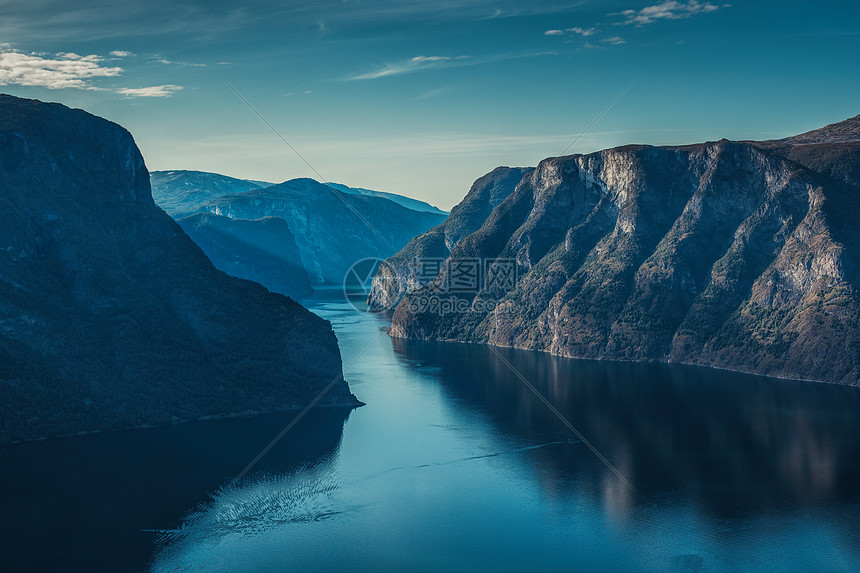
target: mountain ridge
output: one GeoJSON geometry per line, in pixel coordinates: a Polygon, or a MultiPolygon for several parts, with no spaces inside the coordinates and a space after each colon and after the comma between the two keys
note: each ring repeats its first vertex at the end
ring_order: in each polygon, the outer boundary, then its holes
{"type": "Polygon", "coordinates": [[[304,265],[315,284],[342,284],[347,272],[357,261],[368,258],[390,256],[416,235],[444,220],[446,216],[429,212],[418,212],[385,198],[345,193],[309,178],[298,178],[273,186],[217,198],[201,205],[201,210],[236,219],[254,219],[274,216],[286,220],[296,239],[304,265]]]}
{"type": "Polygon", "coordinates": [[[838,134],[836,143],[816,135],[819,163],[806,166],[796,159],[796,150],[809,144],[722,141],[684,146],[624,146],[589,154],[547,159],[518,183],[515,192],[492,212],[480,229],[460,240],[434,281],[407,295],[395,310],[390,334],[394,337],[466,341],[546,351],[567,357],[682,362],[788,378],[809,379],[855,385],[860,377],[860,309],[857,250],[860,240],[853,214],[860,213],[858,188],[841,174],[850,173],[860,157],[837,123],[825,132],[838,134]],[[505,258],[516,261],[519,278],[512,291],[454,295],[446,291],[456,260],[505,258]],[[426,310],[427,297],[450,298],[465,302],[470,311],[444,314],[426,310]]]}
{"type": "MultiPolygon", "coordinates": [[[[349,268],[360,259],[391,256],[412,238],[444,220],[448,214],[422,202],[386,193],[351,188],[337,184],[324,184],[309,178],[296,178],[277,184],[265,184],[202,172],[174,172],[156,172],[157,201],[177,220],[184,221],[195,214],[208,213],[232,219],[252,221],[275,217],[284,220],[284,243],[297,242],[302,265],[313,284],[341,284],[349,268]]],[[[283,286],[283,280],[266,274],[259,265],[253,270],[245,263],[242,272],[236,264],[227,264],[228,259],[250,256],[251,240],[247,241],[239,234],[229,241],[230,245],[216,245],[212,240],[221,232],[217,229],[206,229],[206,224],[198,219],[194,228],[212,251],[217,249],[216,264],[227,272],[240,272],[240,276],[253,276],[272,286],[276,281],[283,286]]],[[[282,290],[283,294],[301,296],[300,290],[282,290]]]]}
{"type": "Polygon", "coordinates": [[[387,192],[377,191],[363,188],[351,187],[340,183],[326,182],[325,184],[338,190],[345,193],[370,196],[385,198],[412,210],[427,212],[439,215],[446,215],[449,213],[426,202],[405,196],[387,192]]]}

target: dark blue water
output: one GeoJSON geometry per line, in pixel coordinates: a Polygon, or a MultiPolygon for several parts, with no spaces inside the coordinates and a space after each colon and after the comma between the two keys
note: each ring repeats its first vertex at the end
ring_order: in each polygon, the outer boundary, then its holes
{"type": "Polygon", "coordinates": [[[860,571],[860,395],[857,389],[774,380],[696,368],[575,361],[529,352],[502,350],[503,360],[488,348],[466,345],[393,341],[383,334],[385,317],[357,313],[334,293],[322,293],[307,304],[334,324],[347,365],[360,356],[345,375],[356,395],[368,405],[352,412],[313,411],[234,487],[227,484],[293,417],[285,414],[98,435],[0,448],[0,545],[11,570],[296,571],[474,571],[613,570],[636,571],[860,571]],[[573,426],[618,470],[632,488],[610,471],[528,388],[506,362],[538,389],[573,426]]]}

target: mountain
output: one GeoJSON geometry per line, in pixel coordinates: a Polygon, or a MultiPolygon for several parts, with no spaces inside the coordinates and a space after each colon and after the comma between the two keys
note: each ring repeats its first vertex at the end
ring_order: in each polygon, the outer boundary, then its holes
{"type": "Polygon", "coordinates": [[[233,219],[207,213],[200,213],[177,220],[186,233],[204,252],[218,269],[232,276],[258,282],[271,291],[299,299],[310,295],[313,291],[308,275],[303,266],[296,241],[286,222],[276,216],[255,220],[233,219]]]}
{"type": "Polygon", "coordinates": [[[169,214],[175,218],[180,218],[198,212],[200,204],[221,196],[235,194],[270,186],[272,183],[239,179],[213,173],[194,171],[178,170],[174,171],[155,171],[150,173],[153,200],[169,214]]]}
{"type": "MultiPolygon", "coordinates": [[[[283,219],[298,246],[300,258],[313,284],[342,284],[347,271],[357,261],[367,258],[383,258],[398,252],[411,238],[444,221],[448,214],[420,201],[392,194],[348,187],[338,184],[322,184],[310,179],[294,179],[279,185],[236,179],[217,174],[185,171],[153,172],[152,179],[155,199],[166,211],[179,220],[197,213],[211,213],[235,219],[256,220],[273,217],[283,219]]],[[[228,259],[243,259],[246,255],[231,249],[254,241],[245,239],[243,231],[236,228],[233,238],[239,240],[218,246],[222,253],[212,258],[218,268],[232,274],[238,268],[223,264],[228,259]]],[[[280,279],[266,276],[268,267],[256,266],[255,275],[262,284],[272,285],[280,279]]],[[[207,253],[216,248],[210,239],[207,253]]],[[[291,296],[297,293],[289,291],[277,291],[291,296]]]]}
{"type": "Polygon", "coordinates": [[[343,284],[344,277],[352,265],[361,259],[388,257],[404,247],[411,238],[442,222],[447,215],[411,210],[385,198],[344,193],[311,179],[294,179],[278,185],[214,199],[202,204],[201,210],[232,218],[247,219],[274,217],[284,219],[295,237],[303,263],[314,284],[343,284]]]}
{"type": "Polygon", "coordinates": [[[433,267],[437,263],[441,263],[449,256],[453,247],[464,237],[478,230],[493,210],[512,193],[525,174],[531,172],[532,168],[519,168],[499,167],[476,181],[464,199],[452,211],[443,223],[412,239],[401,251],[389,258],[380,267],[372,283],[368,300],[371,310],[393,309],[406,293],[414,291],[433,279],[439,271],[433,267]],[[415,261],[420,261],[420,267],[416,266],[415,261]]]}
{"type": "Polygon", "coordinates": [[[342,184],[329,182],[327,185],[345,193],[385,198],[390,200],[412,210],[417,211],[433,213],[439,215],[447,216],[448,213],[437,208],[425,202],[396,194],[371,190],[362,188],[353,188],[342,184]]]}
{"type": "Polygon", "coordinates": [[[0,443],[127,427],[166,424],[181,420],[303,407],[331,382],[338,379],[320,405],[354,406],[358,403],[341,377],[341,358],[331,325],[284,296],[270,293],[258,284],[231,277],[215,269],[207,257],[152,199],[148,171],[131,135],[120,126],[80,110],[4,95],[0,97],[0,308],[0,443]]]}
{"type": "Polygon", "coordinates": [[[860,186],[860,162],[856,159],[860,154],[860,115],[853,118],[799,135],[779,140],[751,143],[834,179],[855,186],[860,186]]]}
{"type": "Polygon", "coordinates": [[[856,385],[860,379],[860,223],[860,190],[854,177],[860,157],[855,119],[793,138],[770,142],[717,142],[677,147],[626,146],[590,154],[546,159],[526,175],[479,229],[458,242],[435,280],[405,298],[395,309],[391,331],[393,337],[466,341],[546,351],[568,357],[688,363],[782,377],[856,385]],[[479,270],[482,283],[462,288],[470,261],[488,264],[479,270]]]}

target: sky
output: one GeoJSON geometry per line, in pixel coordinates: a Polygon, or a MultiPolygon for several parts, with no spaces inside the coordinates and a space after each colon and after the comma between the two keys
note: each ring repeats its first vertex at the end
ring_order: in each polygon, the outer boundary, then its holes
{"type": "Polygon", "coordinates": [[[499,165],[526,166],[563,153],[585,153],[628,143],[677,144],[722,139],[767,139],[792,135],[860,114],[860,3],[855,1],[779,2],[636,1],[470,0],[248,0],[242,1],[0,0],[0,92],[78,107],[121,124],[133,133],[150,170],[192,169],[273,182],[304,176],[411,196],[448,209],[461,200],[474,180],[499,165]]]}

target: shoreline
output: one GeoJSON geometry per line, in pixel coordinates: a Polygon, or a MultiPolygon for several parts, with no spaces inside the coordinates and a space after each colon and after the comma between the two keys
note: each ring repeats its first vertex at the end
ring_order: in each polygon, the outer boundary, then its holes
{"type": "Polygon", "coordinates": [[[389,338],[406,341],[431,342],[452,343],[500,348],[539,353],[554,357],[582,361],[592,361],[597,362],[635,364],[662,364],[672,366],[681,366],[716,370],[783,381],[818,384],[824,384],[832,386],[860,389],[860,380],[853,384],[848,384],[827,380],[765,374],[747,370],[736,369],[722,366],[703,364],[692,362],[686,362],[663,360],[637,360],[617,358],[591,357],[584,357],[560,354],[549,351],[525,347],[494,344],[487,342],[475,342],[452,339],[417,338],[391,336],[389,333],[389,338]]]}
{"type": "MultiPolygon", "coordinates": [[[[25,440],[18,440],[0,443],[0,448],[17,445],[80,437],[93,435],[127,431],[165,428],[197,422],[203,422],[239,419],[274,414],[284,414],[290,412],[301,412],[305,407],[294,407],[271,410],[247,411],[234,413],[210,415],[198,418],[185,420],[178,420],[165,424],[147,424],[114,428],[84,431],[47,437],[42,437],[25,440]]],[[[310,411],[321,409],[342,409],[351,411],[367,405],[357,399],[352,403],[342,403],[319,405],[314,406],[310,411]]]]}

